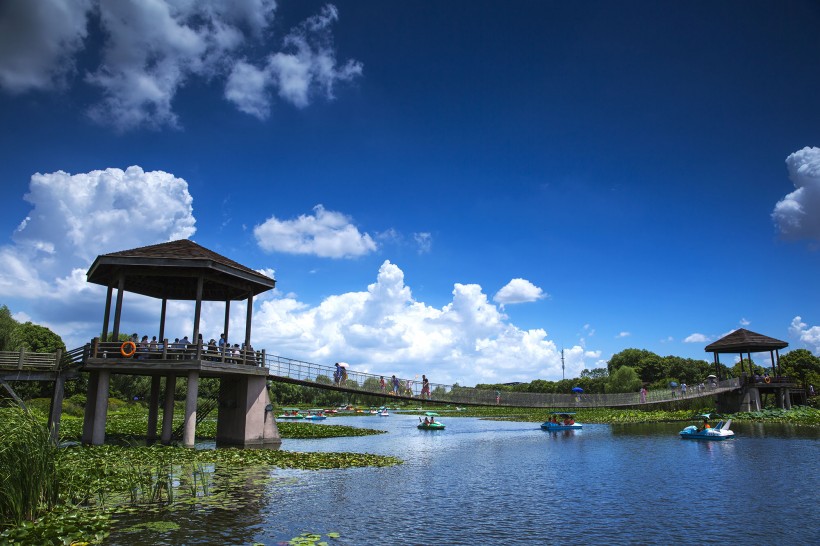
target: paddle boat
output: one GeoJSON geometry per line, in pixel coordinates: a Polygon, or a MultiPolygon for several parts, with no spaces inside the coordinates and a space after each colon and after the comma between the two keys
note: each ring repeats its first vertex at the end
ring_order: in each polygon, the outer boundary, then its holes
{"type": "Polygon", "coordinates": [[[425,413],[425,420],[420,416],[419,418],[420,422],[417,428],[421,430],[444,430],[446,426],[434,419],[440,415],[438,413],[429,411],[425,413]]]}
{"type": "Polygon", "coordinates": [[[581,429],[583,425],[574,421],[575,412],[552,412],[550,418],[545,423],[541,424],[541,429],[551,431],[572,430],[581,429]]]}
{"type": "Polygon", "coordinates": [[[328,419],[324,414],[324,409],[310,409],[304,417],[307,420],[311,420],[315,421],[328,419]]]}
{"type": "Polygon", "coordinates": [[[712,414],[702,414],[696,418],[703,420],[703,427],[699,427],[692,425],[686,427],[678,433],[682,439],[718,441],[734,438],[734,432],[729,429],[731,425],[731,418],[725,422],[720,421],[716,426],[712,427],[707,423],[712,414]]]}
{"type": "Polygon", "coordinates": [[[292,420],[299,419],[304,419],[304,415],[299,412],[299,408],[283,408],[283,414],[278,416],[277,415],[277,419],[288,419],[292,420]]]}
{"type": "Polygon", "coordinates": [[[379,412],[378,415],[384,417],[390,416],[389,415],[388,410],[386,407],[382,407],[379,412]]]}

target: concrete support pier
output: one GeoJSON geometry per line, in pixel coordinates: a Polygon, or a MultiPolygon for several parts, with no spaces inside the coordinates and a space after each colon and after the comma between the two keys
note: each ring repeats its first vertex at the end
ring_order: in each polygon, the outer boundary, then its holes
{"type": "Polygon", "coordinates": [[[270,401],[266,386],[266,377],[258,376],[245,376],[223,377],[220,382],[219,403],[219,416],[217,424],[217,444],[250,447],[279,449],[281,441],[275,419],[270,406],[270,401]]]}
{"type": "Polygon", "coordinates": [[[91,441],[92,445],[102,445],[105,441],[105,433],[107,417],[108,402],[110,375],[110,370],[100,370],[98,380],[93,423],[93,429],[91,441]]]}
{"type": "Polygon", "coordinates": [[[186,403],[184,421],[183,445],[187,447],[193,447],[195,444],[195,437],[197,405],[199,378],[199,372],[193,370],[188,372],[186,403]]]}
{"type": "Polygon", "coordinates": [[[148,443],[152,443],[156,441],[157,437],[158,409],[161,378],[160,376],[154,376],[152,379],[149,401],[149,408],[146,439],[148,443]]]}
{"type": "Polygon", "coordinates": [[[161,443],[165,445],[170,444],[172,438],[173,428],[174,400],[174,394],[176,383],[176,375],[171,374],[166,379],[166,385],[163,412],[163,416],[161,436],[161,443]]]}

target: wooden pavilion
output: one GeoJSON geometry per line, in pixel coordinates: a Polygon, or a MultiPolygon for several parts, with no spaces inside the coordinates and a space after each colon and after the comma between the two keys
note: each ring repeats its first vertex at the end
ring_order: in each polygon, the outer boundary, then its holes
{"type": "Polygon", "coordinates": [[[776,394],[779,407],[791,408],[791,388],[796,387],[789,378],[783,376],[779,361],[779,350],[788,347],[788,342],[779,340],[741,328],[706,346],[704,351],[713,353],[716,373],[719,380],[721,375],[720,368],[719,353],[738,354],[741,364],[741,382],[743,398],[740,403],[740,407],[746,411],[761,410],[761,394],[776,394]],[[751,353],[770,353],[772,365],[772,373],[768,380],[755,375],[752,365],[751,353]],[[749,370],[747,375],[743,365],[744,354],[749,362],[749,370]]]}
{"type": "Polygon", "coordinates": [[[152,442],[156,436],[161,377],[166,378],[161,442],[170,443],[172,435],[175,384],[178,376],[187,376],[187,393],[182,441],[187,446],[194,446],[199,379],[203,377],[220,378],[217,443],[250,446],[278,447],[281,443],[270,405],[266,384],[268,370],[265,366],[264,353],[252,350],[250,342],[251,336],[253,297],[275,287],[274,280],[188,240],[179,240],[98,256],[87,272],[87,281],[108,287],[101,336],[94,339],[82,370],[90,373],[82,442],[98,445],[104,443],[110,374],[148,375],[152,377],[146,438],[152,442]],[[147,347],[141,344],[119,341],[124,295],[127,291],[161,300],[158,343],[147,347]],[[200,321],[203,301],[225,302],[223,333],[228,341],[231,301],[247,301],[247,306],[243,347],[239,351],[223,347],[217,350],[202,343],[200,321]],[[195,301],[192,337],[181,342],[169,343],[165,336],[166,309],[169,300],[195,301]],[[112,301],[114,309],[113,326],[109,335],[112,301]]]}

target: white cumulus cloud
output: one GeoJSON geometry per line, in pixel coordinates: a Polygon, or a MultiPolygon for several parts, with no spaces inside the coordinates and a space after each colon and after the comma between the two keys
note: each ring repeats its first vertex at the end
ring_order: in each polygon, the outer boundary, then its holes
{"type": "Polygon", "coordinates": [[[502,305],[531,302],[546,298],[548,295],[544,293],[542,289],[536,286],[529,281],[521,278],[514,278],[494,295],[493,300],[502,305]]]}
{"type": "Polygon", "coordinates": [[[92,6],[92,0],[4,0],[0,5],[0,87],[14,93],[63,87],[65,79],[74,69],[73,57],[81,47],[87,35],[87,19],[92,6]]]}
{"type": "Polygon", "coordinates": [[[786,160],[789,176],[796,190],[788,194],[775,205],[772,217],[779,231],[787,239],[811,239],[820,240],[820,147],[806,147],[789,155],[786,160]]]}
{"type": "Polygon", "coordinates": [[[179,90],[195,78],[210,81],[225,81],[225,98],[241,111],[263,119],[269,115],[271,99],[276,96],[298,107],[306,107],[314,96],[333,99],[335,85],[361,75],[363,65],[357,61],[337,62],[330,26],[338,19],[338,10],[330,4],[292,29],[276,44],[271,44],[271,26],[278,6],[275,0],[190,1],[170,0],[124,0],[113,2],[98,0],[7,0],[0,3],[0,87],[17,94],[34,89],[49,91],[70,82],[83,81],[99,90],[102,98],[88,109],[89,116],[97,122],[125,131],[139,127],[180,126],[172,104],[179,90]],[[89,53],[100,62],[79,78],[73,78],[76,57],[92,44],[85,39],[90,25],[98,25],[103,37],[99,49],[89,53]],[[247,56],[255,53],[263,59],[257,68],[247,56]]]}
{"type": "Polygon", "coordinates": [[[321,204],[314,207],[314,215],[303,215],[291,220],[282,220],[272,217],[253,229],[259,247],[268,252],[280,252],[292,254],[306,254],[332,258],[351,258],[367,254],[377,249],[377,245],[369,233],[361,233],[348,216],[341,213],[327,210],[321,204]]]}
{"type": "Polygon", "coordinates": [[[330,27],[339,18],[338,10],[332,5],[327,5],[321,11],[294,28],[284,37],[284,50],[270,55],[260,68],[242,60],[235,65],[228,78],[225,97],[242,111],[264,120],[270,112],[271,93],[275,91],[280,98],[300,108],[308,106],[313,96],[320,96],[330,99],[334,98],[334,88],[338,82],[348,81],[362,74],[363,65],[359,61],[349,60],[341,65],[337,62],[330,27]]]}
{"type": "MultiPolygon", "coordinates": [[[[429,306],[413,298],[411,289],[404,283],[404,272],[396,265],[386,260],[380,268],[376,280],[363,291],[330,296],[314,307],[298,301],[295,296],[275,297],[261,302],[254,316],[254,334],[260,346],[276,347],[282,353],[296,358],[323,363],[345,360],[357,369],[409,377],[425,373],[435,382],[469,384],[561,377],[560,352],[543,329],[524,330],[515,326],[488,298],[479,285],[454,283],[451,302],[440,308],[429,306]]],[[[579,374],[587,360],[600,358],[600,351],[587,351],[578,346],[565,350],[566,373],[572,376],[579,374]]]]}
{"type": "Polygon", "coordinates": [[[50,294],[63,287],[84,291],[84,286],[69,282],[78,267],[83,272],[99,254],[171,240],[190,237],[195,231],[191,199],[186,181],[163,171],[144,172],[138,165],[124,170],[112,168],[73,175],[62,171],[33,175],[25,199],[33,208],[12,236],[13,244],[0,247],[0,295],[35,298],[50,294]]]}
{"type": "Polygon", "coordinates": [[[623,331],[621,332],[614,337],[619,338],[623,338],[628,337],[632,334],[631,333],[626,331],[623,331]]]}
{"type": "Polygon", "coordinates": [[[789,330],[792,334],[800,339],[805,344],[812,347],[815,354],[820,353],[820,326],[816,326],[808,327],[808,325],[802,321],[802,316],[796,316],[792,321],[789,330]]]}
{"type": "Polygon", "coordinates": [[[683,341],[687,343],[702,343],[710,341],[709,337],[703,334],[699,333],[693,333],[685,338],[683,341]]]}

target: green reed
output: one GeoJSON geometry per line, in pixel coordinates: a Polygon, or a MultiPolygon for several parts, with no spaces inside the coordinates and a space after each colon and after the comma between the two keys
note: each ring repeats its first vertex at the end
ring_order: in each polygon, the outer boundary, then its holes
{"type": "Polygon", "coordinates": [[[47,427],[38,419],[28,412],[16,407],[0,407],[0,480],[0,528],[17,525],[26,520],[33,520],[39,515],[52,509],[58,502],[58,476],[56,463],[57,449],[51,440],[47,427]]]}

